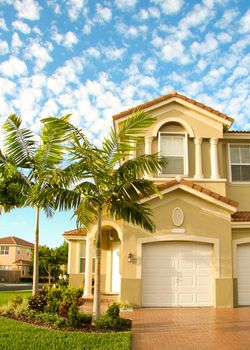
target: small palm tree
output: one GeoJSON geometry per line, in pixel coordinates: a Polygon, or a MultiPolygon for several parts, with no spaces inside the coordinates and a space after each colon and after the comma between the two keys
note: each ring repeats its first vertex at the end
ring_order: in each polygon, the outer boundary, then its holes
{"type": "MultiPolygon", "coordinates": [[[[74,168],[78,178],[82,179],[81,183],[74,188],[71,193],[64,194],[67,201],[71,195],[73,199],[76,193],[81,193],[81,200],[79,205],[75,212],[79,223],[87,228],[97,223],[96,242],[95,277],[93,315],[94,321],[100,317],[100,287],[101,265],[101,234],[102,220],[104,213],[112,218],[116,220],[120,219],[138,225],[151,232],[155,231],[155,227],[152,217],[152,213],[149,207],[144,203],[140,202],[141,197],[147,197],[158,192],[157,187],[150,181],[142,176],[146,173],[157,172],[166,164],[165,160],[158,157],[158,155],[144,155],[133,159],[129,159],[129,155],[131,151],[135,150],[135,143],[143,142],[143,136],[148,127],[156,120],[143,111],[137,111],[127,120],[123,123],[118,131],[111,129],[109,137],[103,140],[102,147],[97,147],[91,144],[82,132],[74,128],[71,124],[67,123],[69,130],[74,131],[74,136],[71,142],[70,150],[74,164],[74,168]]],[[[53,118],[47,119],[51,126],[63,123],[53,118]]],[[[61,205],[64,206],[64,199],[61,195],[60,200],[61,205]]]]}
{"type": "MultiPolygon", "coordinates": [[[[65,143],[69,136],[66,129],[53,127],[53,130],[47,128],[46,122],[44,122],[38,141],[29,129],[21,127],[22,121],[20,117],[13,114],[8,117],[3,126],[4,138],[4,146],[6,155],[11,158],[17,168],[25,175],[28,180],[28,185],[26,188],[26,199],[23,205],[34,207],[36,210],[35,235],[34,240],[34,257],[33,280],[33,296],[37,293],[38,289],[39,269],[39,257],[38,253],[39,241],[40,210],[43,209],[48,217],[51,217],[57,208],[55,196],[55,193],[59,193],[62,188],[69,186],[71,182],[74,183],[74,176],[70,169],[65,170],[62,166],[65,156],[65,143]]],[[[66,123],[69,116],[59,118],[66,123]]]]}

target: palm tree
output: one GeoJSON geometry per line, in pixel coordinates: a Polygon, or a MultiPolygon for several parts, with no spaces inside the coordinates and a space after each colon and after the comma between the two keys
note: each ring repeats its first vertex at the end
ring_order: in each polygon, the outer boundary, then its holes
{"type": "MultiPolygon", "coordinates": [[[[93,315],[93,322],[100,317],[100,287],[101,265],[101,236],[102,220],[104,213],[116,220],[123,219],[124,221],[139,225],[149,232],[153,232],[155,227],[152,217],[152,212],[148,206],[140,201],[142,196],[147,197],[158,192],[157,187],[150,181],[144,178],[142,174],[159,171],[163,165],[166,165],[165,160],[155,155],[145,155],[132,159],[128,159],[131,151],[135,150],[135,143],[143,142],[143,136],[146,130],[155,120],[155,119],[143,111],[137,111],[127,120],[123,123],[118,131],[111,129],[109,137],[103,140],[102,147],[97,147],[88,142],[84,134],[67,122],[68,127],[74,134],[70,150],[76,173],[78,177],[83,181],[72,190],[72,198],[76,193],[81,193],[81,201],[75,213],[79,223],[87,228],[97,223],[96,242],[95,277],[93,315]]],[[[59,125],[56,119],[51,118],[47,121],[52,125],[59,125]]],[[[64,206],[64,199],[61,195],[60,200],[62,207],[64,206]]],[[[71,193],[67,192],[65,198],[69,199],[71,193]]]]}
{"type": "MultiPolygon", "coordinates": [[[[62,127],[58,128],[54,127],[53,130],[47,127],[46,122],[42,121],[43,125],[38,141],[35,140],[35,137],[29,129],[21,127],[22,121],[20,117],[13,114],[8,117],[3,126],[4,138],[4,146],[6,155],[12,159],[17,168],[27,176],[29,187],[24,205],[34,207],[36,210],[35,233],[34,238],[34,257],[33,280],[33,296],[38,292],[39,266],[39,257],[38,253],[39,241],[39,234],[40,214],[41,208],[46,213],[47,217],[51,217],[57,208],[55,194],[60,192],[60,189],[69,186],[71,182],[74,183],[74,176],[70,169],[65,170],[62,166],[65,156],[66,149],[64,144],[67,140],[69,136],[68,131],[62,127]]],[[[60,118],[62,121],[67,122],[69,115],[60,118]]]]}

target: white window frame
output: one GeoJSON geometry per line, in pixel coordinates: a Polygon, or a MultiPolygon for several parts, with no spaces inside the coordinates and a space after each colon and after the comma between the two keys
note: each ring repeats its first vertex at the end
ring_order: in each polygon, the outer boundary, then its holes
{"type": "Polygon", "coordinates": [[[4,245],[0,246],[0,255],[9,255],[9,246],[5,246],[4,245]],[[1,252],[3,251],[3,253],[1,252]],[[2,249],[3,247],[3,250],[2,249]]]}
{"type": "Polygon", "coordinates": [[[184,136],[184,164],[183,169],[184,167],[184,173],[182,174],[163,174],[161,170],[158,174],[158,176],[163,177],[176,177],[177,175],[181,175],[187,177],[189,173],[188,160],[188,133],[180,132],[158,132],[158,152],[161,156],[161,135],[174,135],[178,136],[179,135],[184,136]]]}
{"type": "Polygon", "coordinates": [[[230,146],[249,146],[250,148],[250,143],[228,143],[227,147],[228,159],[228,167],[229,183],[234,184],[243,185],[250,184],[250,180],[248,181],[233,181],[232,179],[231,162],[230,146]]]}

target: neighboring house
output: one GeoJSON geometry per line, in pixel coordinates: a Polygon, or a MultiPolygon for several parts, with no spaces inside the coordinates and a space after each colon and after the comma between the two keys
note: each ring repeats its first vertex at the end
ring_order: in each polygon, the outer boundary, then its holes
{"type": "MultiPolygon", "coordinates": [[[[119,293],[122,301],[127,301],[136,306],[153,307],[170,307],[180,306],[185,307],[200,306],[231,307],[239,305],[250,305],[250,132],[229,130],[234,120],[228,116],[174,91],[167,95],[158,98],[114,116],[113,119],[116,127],[130,116],[135,109],[142,108],[158,119],[147,131],[144,145],[138,145],[136,153],[132,152],[131,157],[158,152],[167,158],[168,164],[160,173],[147,176],[158,185],[163,197],[154,196],[144,199],[153,210],[156,226],[156,232],[152,234],[130,224],[121,221],[117,222],[108,218],[103,220],[101,288],[103,293],[119,293]]],[[[93,275],[94,241],[96,226],[88,232],[74,230],[63,233],[69,244],[69,278],[72,285],[79,286],[84,279],[85,296],[91,295],[91,283],[93,275]]]]}
{"type": "Polygon", "coordinates": [[[33,244],[17,237],[11,236],[7,237],[0,238],[0,282],[13,282],[17,281],[20,277],[24,277],[29,275],[29,270],[31,262],[31,255],[33,247],[33,244]]]}

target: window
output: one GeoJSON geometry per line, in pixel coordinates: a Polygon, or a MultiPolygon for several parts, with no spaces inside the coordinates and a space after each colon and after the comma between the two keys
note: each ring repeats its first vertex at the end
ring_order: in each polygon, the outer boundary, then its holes
{"type": "MultiPolygon", "coordinates": [[[[86,259],[85,257],[81,257],[80,260],[80,273],[85,273],[86,259]]],[[[92,258],[92,273],[95,273],[95,258],[92,258]]]]}
{"type": "Polygon", "coordinates": [[[7,246],[1,246],[0,249],[0,255],[8,255],[9,253],[9,247],[7,246]]]}
{"type": "Polygon", "coordinates": [[[29,257],[30,255],[30,249],[26,249],[26,256],[29,257]]]}
{"type": "Polygon", "coordinates": [[[250,180],[250,145],[231,145],[229,146],[230,152],[229,151],[230,159],[231,182],[249,182],[250,180]]]}
{"type": "Polygon", "coordinates": [[[21,254],[21,250],[18,246],[17,248],[17,254],[20,255],[21,254]]]}
{"type": "Polygon", "coordinates": [[[159,148],[161,156],[165,157],[167,161],[167,165],[162,168],[161,175],[183,175],[188,173],[187,162],[187,134],[170,133],[160,132],[159,135],[159,148]]]}

